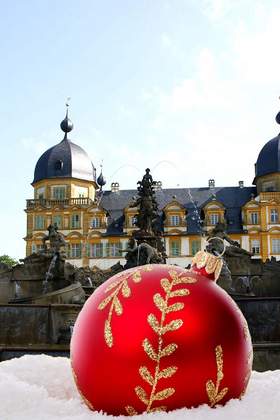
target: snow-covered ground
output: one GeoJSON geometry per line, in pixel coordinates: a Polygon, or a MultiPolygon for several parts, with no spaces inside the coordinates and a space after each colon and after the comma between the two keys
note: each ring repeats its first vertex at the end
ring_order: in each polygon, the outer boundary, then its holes
{"type": "MultiPolygon", "coordinates": [[[[107,416],[101,413],[93,412],[86,407],[80,397],[75,387],[68,359],[64,358],[57,358],[42,355],[38,356],[27,356],[0,363],[0,420],[110,420],[114,416],[107,416]]],[[[182,409],[167,413],[142,414],[134,419],[146,420],[150,419],[159,420],[206,420],[210,419],[221,420],[280,420],[280,370],[274,372],[269,371],[264,373],[253,372],[247,392],[242,401],[232,400],[226,406],[212,409],[207,406],[202,406],[192,410],[182,409]]],[[[121,415],[118,419],[129,419],[121,415]]]]}

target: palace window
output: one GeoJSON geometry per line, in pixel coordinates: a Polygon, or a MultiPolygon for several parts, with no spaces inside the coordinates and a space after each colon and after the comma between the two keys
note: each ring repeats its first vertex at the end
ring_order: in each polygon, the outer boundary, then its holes
{"type": "Polygon", "coordinates": [[[209,217],[210,223],[210,225],[216,225],[219,221],[219,213],[210,213],[209,217]]]}
{"type": "Polygon", "coordinates": [[[173,226],[179,226],[180,224],[180,216],[178,215],[171,215],[170,218],[170,225],[173,226]]]}
{"type": "Polygon", "coordinates": [[[250,220],[251,224],[258,224],[258,214],[257,212],[253,212],[251,213],[250,214],[250,220]]]}
{"type": "Polygon", "coordinates": [[[66,186],[56,186],[52,187],[52,198],[56,200],[61,200],[65,199],[66,195],[66,186]]]}
{"type": "Polygon", "coordinates": [[[256,239],[252,240],[251,241],[251,251],[254,253],[252,254],[259,255],[260,253],[260,240],[256,239]]]}
{"type": "Polygon", "coordinates": [[[45,220],[44,216],[40,215],[35,215],[35,229],[44,229],[45,225],[45,220]]]}
{"type": "Polygon", "coordinates": [[[70,244],[70,258],[81,258],[81,243],[72,243],[74,244],[70,244]]]}
{"type": "Polygon", "coordinates": [[[280,239],[272,239],[272,254],[280,254],[280,239]]]}
{"type": "Polygon", "coordinates": [[[98,258],[103,257],[103,243],[95,243],[90,245],[90,257],[93,258],[98,258]]]}
{"type": "Polygon", "coordinates": [[[38,253],[41,252],[45,251],[45,248],[43,244],[38,244],[37,247],[37,251],[38,253]]]}
{"type": "Polygon", "coordinates": [[[80,215],[78,214],[73,214],[71,217],[71,228],[80,228],[80,215]]]}
{"type": "Polygon", "coordinates": [[[279,220],[278,211],[277,209],[272,209],[270,212],[270,222],[273,223],[278,223],[279,220]]]}
{"type": "Polygon", "coordinates": [[[107,243],[107,247],[106,245],[107,251],[107,256],[110,257],[119,257],[121,255],[120,250],[122,249],[121,246],[120,242],[115,242],[113,243],[107,243]]]}
{"type": "Polygon", "coordinates": [[[100,217],[93,217],[91,223],[91,227],[94,228],[99,228],[101,224],[100,221],[100,217]]]}
{"type": "Polygon", "coordinates": [[[177,240],[172,240],[170,243],[170,255],[173,257],[179,256],[180,254],[180,242],[177,240]]]}
{"type": "Polygon", "coordinates": [[[191,243],[191,254],[194,256],[197,252],[201,250],[201,241],[199,240],[193,240],[191,243]]]}
{"type": "Polygon", "coordinates": [[[62,216],[60,215],[57,215],[53,216],[53,221],[52,219],[53,224],[57,226],[60,230],[62,227],[62,216]]]}
{"type": "Polygon", "coordinates": [[[36,191],[36,198],[40,200],[43,199],[44,199],[45,193],[45,187],[40,187],[42,188],[38,188],[36,191]]]}
{"type": "Polygon", "coordinates": [[[36,244],[33,244],[33,242],[31,247],[32,253],[36,253],[37,249],[36,244]]]}
{"type": "Polygon", "coordinates": [[[88,188],[84,187],[76,187],[76,189],[75,193],[76,197],[82,198],[84,197],[88,197],[88,188]]]}

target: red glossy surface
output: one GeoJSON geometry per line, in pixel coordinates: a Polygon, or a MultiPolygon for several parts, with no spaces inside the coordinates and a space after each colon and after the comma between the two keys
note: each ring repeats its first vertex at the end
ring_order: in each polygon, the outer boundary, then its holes
{"type": "Polygon", "coordinates": [[[209,397],[206,390],[206,383],[210,380],[217,385],[217,363],[215,350],[219,345],[222,349],[223,377],[219,384],[219,392],[226,387],[228,391],[218,404],[223,404],[231,398],[238,398],[246,388],[251,369],[250,353],[252,349],[251,339],[246,333],[246,321],[231,298],[214,282],[200,274],[188,271],[178,267],[163,265],[151,265],[152,271],[144,271],[147,266],[131,269],[109,279],[97,289],[86,303],[76,322],[71,342],[71,355],[72,365],[79,391],[95,410],[102,410],[107,413],[116,415],[127,414],[125,406],[131,406],[139,413],[164,405],[168,410],[184,407],[190,407],[205,403],[210,404],[209,397]],[[161,279],[166,278],[172,283],[171,269],[178,276],[191,278],[195,283],[173,284],[172,291],[188,289],[189,295],[169,297],[167,307],[179,302],[185,304],[177,310],[166,313],[162,323],[162,311],[156,306],[154,296],[159,293],[165,300],[167,295],[161,284],[161,279]],[[123,282],[126,277],[131,293],[129,297],[123,296],[121,290],[116,294],[122,306],[122,314],[112,313],[111,324],[113,343],[110,348],[104,339],[104,326],[112,304],[112,300],[102,309],[97,308],[111,293],[116,292],[118,285],[106,292],[109,286],[119,279],[123,282]],[[157,353],[160,338],[162,338],[162,349],[174,342],[178,347],[170,354],[160,358],[159,362],[150,358],[143,346],[143,340],[147,338],[157,353]],[[139,369],[144,366],[148,369],[156,383],[153,395],[168,388],[173,388],[173,394],[163,399],[154,400],[150,406],[143,399],[151,400],[152,385],[140,375],[139,369]],[[171,320],[181,320],[182,324],[177,329],[156,333],[147,320],[149,314],[153,314],[161,326],[171,325],[171,320]],[[172,366],[178,368],[170,377],[155,380],[156,367],[161,371],[172,366]],[[147,395],[141,400],[135,391],[135,387],[141,387],[147,395]],[[141,281],[135,283],[131,275],[137,271],[141,273],[141,281]]]}

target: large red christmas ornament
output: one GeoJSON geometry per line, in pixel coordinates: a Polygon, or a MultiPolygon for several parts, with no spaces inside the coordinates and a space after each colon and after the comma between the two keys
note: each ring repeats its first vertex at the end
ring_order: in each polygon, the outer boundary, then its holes
{"type": "Polygon", "coordinates": [[[200,253],[195,256],[193,269],[189,271],[176,266],[164,265],[149,265],[138,267],[121,272],[108,280],[97,289],[86,303],[79,315],[74,328],[71,344],[71,358],[73,371],[78,389],[89,407],[94,410],[101,410],[112,415],[133,414],[197,406],[206,403],[213,407],[217,404],[223,404],[232,398],[240,398],[245,392],[251,371],[252,361],[252,344],[246,321],[234,301],[211,278],[220,271],[221,260],[206,253],[200,253]]]}

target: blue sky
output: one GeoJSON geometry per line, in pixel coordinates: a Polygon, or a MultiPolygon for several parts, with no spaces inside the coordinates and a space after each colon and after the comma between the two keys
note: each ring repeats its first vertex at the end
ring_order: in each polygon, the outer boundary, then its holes
{"type": "Polygon", "coordinates": [[[102,159],[108,184],[117,180],[122,188],[133,188],[147,166],[153,169],[154,178],[162,181],[165,187],[188,186],[206,186],[209,178],[215,178],[217,186],[233,186],[243,179],[246,185],[251,185],[254,175],[254,164],[262,145],[280,131],[273,118],[280,109],[280,57],[279,50],[280,28],[280,4],[273,0],[113,0],[7,1],[2,0],[0,20],[1,86],[0,118],[1,128],[1,191],[2,233],[0,241],[0,254],[7,253],[18,258],[25,255],[24,240],[26,224],[25,200],[32,197],[32,182],[34,167],[42,152],[63,139],[59,125],[64,116],[66,97],[71,96],[70,115],[75,127],[70,137],[88,152],[98,170],[102,159]]]}

